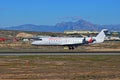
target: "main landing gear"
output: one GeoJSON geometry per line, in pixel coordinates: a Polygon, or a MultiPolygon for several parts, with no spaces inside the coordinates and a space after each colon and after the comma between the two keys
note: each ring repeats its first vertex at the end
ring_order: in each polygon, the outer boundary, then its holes
{"type": "Polygon", "coordinates": [[[74,50],[76,48],[73,46],[69,46],[69,50],[74,50]]]}
{"type": "Polygon", "coordinates": [[[78,46],[67,46],[63,48],[65,49],[68,50],[66,49],[73,50],[78,46]]]}

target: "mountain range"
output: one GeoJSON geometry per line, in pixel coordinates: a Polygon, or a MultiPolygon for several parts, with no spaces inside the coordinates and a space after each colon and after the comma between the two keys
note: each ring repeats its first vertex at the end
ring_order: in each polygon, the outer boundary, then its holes
{"type": "Polygon", "coordinates": [[[70,21],[71,22],[65,22],[57,23],[57,24],[53,26],[45,25],[41,25],[27,24],[16,26],[2,28],[0,29],[7,30],[14,30],[29,31],[35,31],[40,32],[38,31],[43,32],[63,32],[69,30],[87,30],[94,31],[92,30],[100,31],[100,30],[105,28],[106,29],[110,30],[111,31],[116,31],[120,32],[120,24],[114,25],[102,25],[94,24],[85,20],[81,19],[79,20],[74,22],[70,21]]]}

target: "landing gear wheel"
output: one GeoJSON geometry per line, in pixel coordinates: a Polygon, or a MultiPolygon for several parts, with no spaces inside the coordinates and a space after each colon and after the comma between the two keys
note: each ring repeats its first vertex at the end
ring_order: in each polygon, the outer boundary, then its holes
{"type": "Polygon", "coordinates": [[[74,50],[74,48],[75,47],[71,46],[70,45],[69,50],[74,50]]]}

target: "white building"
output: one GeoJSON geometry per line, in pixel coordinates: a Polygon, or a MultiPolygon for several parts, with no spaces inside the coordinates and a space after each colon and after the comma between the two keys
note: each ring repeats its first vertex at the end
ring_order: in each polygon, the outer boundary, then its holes
{"type": "Polygon", "coordinates": [[[73,30],[75,31],[64,31],[65,34],[76,34],[74,33],[81,34],[91,34],[93,33],[96,34],[100,32],[96,31],[79,31],[73,30]]]}

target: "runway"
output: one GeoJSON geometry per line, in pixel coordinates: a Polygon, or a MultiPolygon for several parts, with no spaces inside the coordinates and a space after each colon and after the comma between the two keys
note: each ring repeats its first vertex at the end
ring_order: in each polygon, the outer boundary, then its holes
{"type": "Polygon", "coordinates": [[[110,53],[104,53],[106,52],[101,53],[103,52],[99,53],[100,52],[96,53],[98,52],[92,53],[88,53],[90,52],[84,53],[85,52],[75,53],[66,53],[68,52],[62,53],[57,53],[53,52],[55,53],[50,52],[49,54],[49,52],[45,53],[39,52],[29,52],[25,53],[27,52],[22,53],[20,52],[15,53],[9,52],[11,53],[7,52],[5,53],[0,53],[0,56],[20,56],[33,55],[120,55],[120,53],[112,53],[114,52],[110,53]]]}

